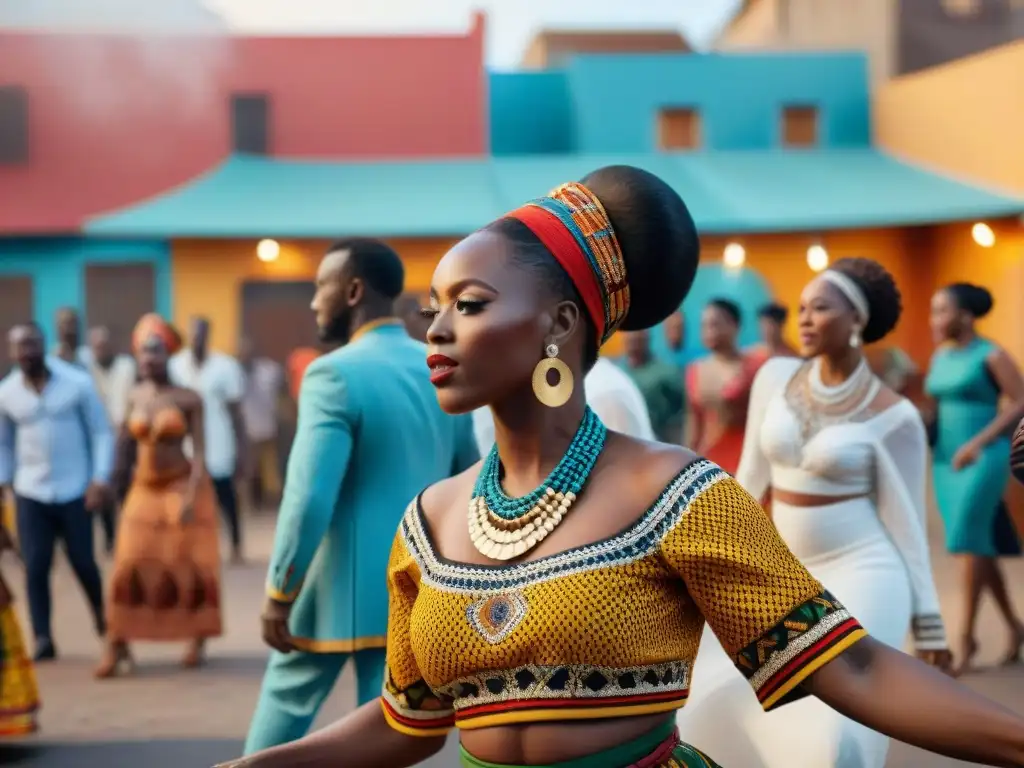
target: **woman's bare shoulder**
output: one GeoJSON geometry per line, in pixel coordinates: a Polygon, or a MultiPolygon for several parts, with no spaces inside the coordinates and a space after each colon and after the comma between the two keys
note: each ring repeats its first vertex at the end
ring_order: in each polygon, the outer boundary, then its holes
{"type": "Polygon", "coordinates": [[[179,405],[190,409],[201,408],[202,404],[202,396],[195,390],[182,387],[175,387],[170,390],[170,395],[179,405]]]}
{"type": "Polygon", "coordinates": [[[443,519],[454,510],[458,510],[459,514],[464,514],[476,479],[483,461],[479,461],[462,472],[428,486],[420,495],[420,507],[431,528],[436,528],[443,519]]]}
{"type": "Polygon", "coordinates": [[[608,472],[627,479],[637,496],[648,496],[655,498],[685,469],[701,457],[685,446],[643,440],[619,434],[609,435],[609,447],[612,451],[608,458],[610,464],[608,472]]]}

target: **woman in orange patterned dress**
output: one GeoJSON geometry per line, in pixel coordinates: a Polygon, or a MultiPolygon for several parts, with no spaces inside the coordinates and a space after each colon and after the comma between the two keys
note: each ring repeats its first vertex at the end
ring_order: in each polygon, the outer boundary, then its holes
{"type": "MultiPolygon", "coordinates": [[[[0,573],[0,737],[24,735],[35,731],[37,726],[35,716],[40,704],[37,683],[33,666],[25,648],[19,622],[14,608],[11,594],[0,573]]],[[[5,527],[0,522],[0,556],[5,550],[14,549],[12,541],[5,527]]]]}
{"type": "Polygon", "coordinates": [[[99,678],[109,678],[133,666],[128,643],[133,640],[189,642],[183,665],[190,668],[202,664],[205,639],[221,635],[218,526],[213,486],[205,471],[202,402],[197,392],[171,385],[167,376],[167,359],[180,345],[180,336],[157,315],[147,315],[138,323],[132,339],[142,381],[131,392],[124,430],[119,443],[121,456],[127,456],[126,446],[136,445],[133,478],[123,505],[118,531],[108,611],[107,651],[95,674],[99,678]],[[186,455],[183,443],[188,437],[192,444],[191,456],[186,455]]]}
{"type": "Polygon", "coordinates": [[[687,399],[690,412],[687,419],[687,444],[697,453],[714,462],[729,473],[735,473],[742,451],[749,396],[755,374],[764,360],[763,356],[744,353],[736,346],[741,317],[739,306],[726,299],[712,299],[705,308],[701,320],[702,344],[711,352],[708,356],[691,364],[687,369],[686,377],[687,399]]]}

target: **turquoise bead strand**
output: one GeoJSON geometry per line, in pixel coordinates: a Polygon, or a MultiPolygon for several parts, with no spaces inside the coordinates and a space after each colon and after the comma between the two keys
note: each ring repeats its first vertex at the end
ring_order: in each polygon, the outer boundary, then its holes
{"type": "Polygon", "coordinates": [[[503,520],[514,521],[524,517],[539,505],[549,489],[564,494],[578,495],[586,483],[607,440],[607,429],[598,416],[588,407],[573,439],[566,453],[542,484],[525,496],[513,498],[507,495],[501,485],[502,469],[496,445],[491,449],[474,486],[473,496],[483,498],[490,512],[503,520]]]}

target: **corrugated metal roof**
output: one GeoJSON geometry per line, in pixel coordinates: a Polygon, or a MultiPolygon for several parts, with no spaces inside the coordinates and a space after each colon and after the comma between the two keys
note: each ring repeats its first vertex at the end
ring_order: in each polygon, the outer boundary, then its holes
{"type": "Polygon", "coordinates": [[[352,235],[401,237],[459,235],[468,233],[563,181],[577,179],[600,166],[623,163],[645,168],[667,180],[686,200],[702,232],[711,234],[804,231],[908,225],[1009,216],[1024,213],[1024,201],[961,183],[900,162],[871,149],[749,151],[630,155],[580,155],[485,158],[446,161],[347,163],[236,157],[191,182],[156,199],[90,220],[87,233],[117,237],[336,237],[352,235]]]}

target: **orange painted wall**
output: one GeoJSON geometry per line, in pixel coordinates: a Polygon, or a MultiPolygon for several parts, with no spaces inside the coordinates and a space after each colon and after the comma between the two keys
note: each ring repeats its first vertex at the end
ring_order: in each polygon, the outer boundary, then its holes
{"type": "Polygon", "coordinates": [[[875,139],[882,148],[906,159],[973,182],[1024,194],[1024,84],[1024,40],[944,65],[895,79],[881,86],[876,94],[873,112],[875,139]]]}
{"type": "MultiPolygon", "coordinates": [[[[254,240],[179,240],[172,244],[173,314],[175,323],[185,329],[190,317],[200,314],[211,318],[211,343],[214,348],[230,353],[234,352],[240,333],[242,283],[248,280],[311,280],[315,274],[318,263],[329,245],[328,241],[304,241],[282,242],[280,255],[275,262],[263,263],[256,258],[254,240]]],[[[406,266],[406,289],[410,291],[426,290],[436,262],[452,244],[452,240],[420,239],[404,239],[391,243],[402,256],[406,266]]]]}
{"type": "MultiPolygon", "coordinates": [[[[313,278],[317,264],[328,245],[326,241],[282,242],[279,259],[266,264],[256,259],[254,241],[181,240],[173,243],[173,310],[175,322],[185,328],[190,317],[200,313],[212,318],[212,346],[227,352],[234,351],[240,331],[242,283],[247,280],[304,280],[313,278]]],[[[931,350],[927,332],[927,307],[933,284],[919,266],[930,262],[932,238],[926,238],[921,230],[867,230],[830,233],[821,240],[833,258],[860,255],[877,259],[895,274],[904,296],[904,317],[892,340],[920,362],[926,362],[931,350]]],[[[747,251],[747,265],[762,273],[776,299],[789,306],[797,307],[801,289],[814,275],[806,264],[806,250],[812,239],[805,235],[758,235],[741,239],[747,251]]],[[[391,242],[405,260],[407,291],[426,291],[436,262],[452,244],[452,240],[408,239],[391,242]]],[[[706,238],[702,244],[702,258],[708,262],[720,259],[726,238],[706,238]]],[[[604,350],[606,354],[619,354],[622,350],[621,338],[612,338],[604,350]]],[[[791,317],[789,335],[795,337],[795,317],[791,317]]]]}
{"type": "Polygon", "coordinates": [[[1005,347],[1024,366],[1024,227],[1017,221],[988,222],[996,234],[996,241],[992,248],[983,248],[972,241],[970,224],[948,225],[934,229],[931,247],[934,257],[931,273],[933,290],[954,282],[970,282],[984,286],[993,293],[994,310],[978,324],[980,332],[1005,347]]]}
{"type": "MultiPolygon", "coordinates": [[[[930,351],[927,323],[928,304],[932,287],[926,276],[930,256],[927,238],[921,230],[884,229],[880,230],[840,231],[829,233],[820,239],[833,260],[849,256],[870,257],[880,262],[893,274],[899,285],[903,298],[903,313],[900,324],[887,342],[901,347],[920,364],[927,361],[930,351]]],[[[758,271],[764,277],[777,301],[792,309],[786,332],[794,343],[797,329],[795,312],[802,289],[815,275],[806,263],[806,251],[813,241],[812,237],[802,234],[758,235],[738,239],[746,248],[746,265],[758,271]]],[[[719,261],[728,238],[706,238],[702,243],[702,260],[719,261]]]]}

